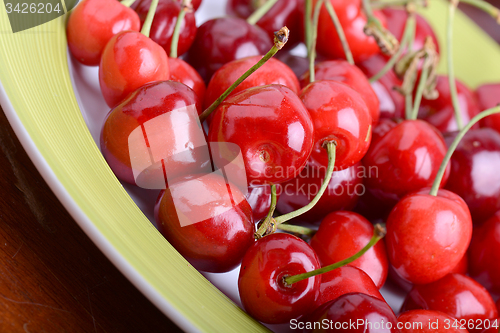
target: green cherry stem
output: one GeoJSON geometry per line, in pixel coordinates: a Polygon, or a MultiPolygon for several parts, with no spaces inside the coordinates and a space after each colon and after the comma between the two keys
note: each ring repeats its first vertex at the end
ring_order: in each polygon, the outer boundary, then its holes
{"type": "Polygon", "coordinates": [[[305,36],[305,42],[308,54],[308,59],[310,56],[311,45],[312,35],[311,37],[312,29],[312,24],[311,20],[312,10],[312,0],[305,0],[304,5],[305,8],[304,13],[305,36]]]}
{"type": "Polygon", "coordinates": [[[387,29],[383,27],[380,21],[374,14],[371,5],[370,0],[363,0],[362,2],[363,8],[367,18],[367,23],[364,28],[364,33],[368,36],[372,36],[376,41],[383,54],[392,55],[396,52],[399,47],[399,43],[397,39],[387,29]]]}
{"type": "Polygon", "coordinates": [[[149,10],[140,33],[144,34],[147,37],[149,37],[152,24],[155,14],[159,1],[160,0],[152,0],[149,10]]]}
{"type": "Polygon", "coordinates": [[[129,7],[137,0],[122,0],[124,1],[119,2],[123,5],[127,7],[129,7]]]}
{"type": "Polygon", "coordinates": [[[256,10],[247,18],[247,22],[252,25],[255,25],[272,7],[279,1],[277,0],[267,0],[265,3],[256,10]]]}
{"type": "Polygon", "coordinates": [[[291,276],[286,277],[282,280],[288,285],[301,281],[314,276],[329,272],[333,270],[344,266],[354,261],[359,258],[378,242],[381,239],[385,236],[386,230],[384,226],[380,224],[376,224],[374,227],[374,232],[372,237],[367,245],[358,252],[352,256],[348,258],[333,264],[308,272],[291,276]]]}
{"type": "Polygon", "coordinates": [[[272,228],[272,223],[274,223],[273,219],[273,215],[276,207],[277,200],[276,189],[276,185],[272,184],[274,185],[271,185],[271,203],[269,211],[266,217],[254,235],[255,238],[258,239],[262,237],[267,231],[270,228],[272,228]]]}
{"type": "Polygon", "coordinates": [[[170,56],[172,58],[177,58],[178,56],[178,45],[181,27],[182,25],[182,21],[184,20],[185,16],[188,12],[192,12],[193,8],[191,2],[191,0],[182,0],[181,7],[181,9],[177,18],[172,37],[170,51],[171,49],[170,56]]]}
{"type": "Polygon", "coordinates": [[[346,38],[345,33],[333,6],[329,0],[325,1],[325,6],[335,27],[337,33],[344,51],[346,59],[351,65],[354,65],[354,61],[352,53],[349,45],[346,38]]]}
{"type": "Polygon", "coordinates": [[[487,13],[496,20],[499,25],[500,23],[500,9],[499,9],[486,1],[482,0],[460,0],[460,2],[468,4],[482,10],[487,13]]]}
{"type": "Polygon", "coordinates": [[[307,236],[311,237],[317,232],[314,230],[306,227],[284,223],[277,226],[278,229],[294,234],[307,236]]]}
{"type": "Polygon", "coordinates": [[[497,106],[486,110],[480,113],[471,119],[467,125],[462,129],[459,132],[450,146],[441,164],[433,184],[430,191],[430,195],[436,196],[438,192],[439,188],[441,182],[446,169],[446,167],[450,160],[452,155],[456,149],[459,143],[464,136],[468,131],[471,128],[478,122],[482,119],[493,114],[497,114],[500,113],[500,106],[497,106]]]}
{"type": "Polygon", "coordinates": [[[232,84],[225,92],[206,109],[202,113],[199,117],[201,122],[205,120],[236,87],[248,77],[256,71],[266,62],[275,55],[278,51],[282,49],[288,40],[289,35],[289,31],[287,27],[282,27],[279,31],[275,33],[274,42],[273,46],[267,54],[232,84]]]}
{"type": "Polygon", "coordinates": [[[315,67],[316,49],[317,33],[319,17],[321,7],[325,0],[318,0],[314,9],[312,25],[312,37],[310,43],[310,50],[308,51],[309,65],[310,78],[310,82],[315,82],[315,67]]]}
{"type": "Polygon", "coordinates": [[[415,97],[415,99],[410,119],[412,120],[416,120],[418,116],[418,113],[422,98],[424,89],[425,89],[429,75],[430,69],[428,66],[424,65],[421,74],[415,97]]]}
{"type": "Polygon", "coordinates": [[[463,128],[463,121],[461,115],[460,105],[458,100],[458,96],[455,78],[453,60],[453,24],[454,18],[458,3],[458,0],[451,0],[449,4],[448,18],[447,29],[447,49],[448,75],[449,85],[453,107],[457,124],[459,130],[463,128]]]}

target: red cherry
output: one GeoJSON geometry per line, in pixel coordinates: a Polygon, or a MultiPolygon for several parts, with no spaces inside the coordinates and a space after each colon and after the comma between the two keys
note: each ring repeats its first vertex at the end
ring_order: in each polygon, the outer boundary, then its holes
{"type": "MultiPolygon", "coordinates": [[[[316,252],[320,261],[323,266],[329,265],[345,259],[357,253],[369,242],[373,235],[374,228],[372,224],[359,214],[347,211],[338,211],[329,214],[323,219],[318,230],[309,243],[316,252]]],[[[384,242],[380,241],[363,255],[358,259],[351,263],[352,266],[359,268],[368,274],[378,288],[381,288],[385,282],[388,272],[388,261],[384,242]]]]}
{"type": "Polygon", "coordinates": [[[253,243],[254,226],[251,209],[243,194],[233,185],[227,183],[224,177],[212,173],[204,175],[194,179],[169,185],[168,189],[161,193],[155,208],[155,218],[158,229],[171,245],[198,270],[210,272],[225,272],[234,269],[241,261],[246,251],[253,243]],[[188,214],[189,224],[184,224],[179,217],[183,213],[188,214]]]}
{"type": "Polygon", "coordinates": [[[324,141],[335,141],[337,145],[335,167],[339,170],[347,168],[359,162],[367,151],[370,144],[372,119],[365,103],[359,94],[344,84],[338,82],[324,80],[326,81],[316,81],[310,84],[302,90],[300,97],[311,116],[314,126],[314,148],[309,162],[313,167],[326,168],[328,161],[327,151],[323,148],[324,141]]]}
{"type": "Polygon", "coordinates": [[[451,159],[451,168],[450,179],[454,180],[447,183],[446,188],[462,197],[469,207],[474,223],[478,224],[483,222],[492,216],[496,211],[500,210],[500,175],[497,170],[500,170],[500,133],[488,128],[469,130],[460,142],[451,159]]]}
{"type": "Polygon", "coordinates": [[[500,259],[500,213],[499,211],[481,226],[474,229],[473,236],[469,250],[469,271],[470,275],[488,289],[495,292],[500,292],[500,268],[498,264],[500,259]]]}
{"type": "MultiPolygon", "coordinates": [[[[305,221],[311,223],[319,223],[324,216],[334,211],[341,210],[349,210],[353,208],[364,188],[362,184],[362,167],[360,163],[343,170],[334,171],[329,184],[325,192],[320,199],[312,209],[293,220],[305,221]]],[[[281,184],[282,192],[277,204],[277,209],[283,214],[287,214],[305,206],[311,202],[318,192],[324,179],[324,170],[314,168],[306,166],[299,175],[299,176],[285,183],[281,184]]]]}
{"type": "Polygon", "coordinates": [[[385,239],[388,257],[396,272],[403,278],[415,284],[421,284],[430,283],[441,278],[454,269],[464,255],[470,242],[472,234],[472,223],[469,211],[465,203],[458,195],[446,190],[439,190],[438,195],[434,196],[428,194],[430,189],[423,189],[405,197],[398,202],[391,212],[387,220],[387,234],[385,239]]]}
{"type": "Polygon", "coordinates": [[[247,89],[225,100],[216,110],[210,126],[208,137],[210,142],[232,142],[240,147],[245,164],[248,181],[251,186],[266,184],[280,183],[296,177],[305,165],[311,153],[313,145],[313,128],[310,116],[302,103],[295,93],[287,87],[279,85],[270,85],[247,89]]]}
{"type": "MultiPolygon", "coordinates": [[[[481,86],[476,89],[476,94],[479,104],[480,110],[485,110],[497,106],[500,102],[500,83],[492,83],[490,84],[486,84],[481,86]]],[[[483,119],[481,123],[482,125],[493,129],[500,133],[500,115],[496,114],[487,117],[483,119]]]]}
{"type": "Polygon", "coordinates": [[[277,233],[263,237],[249,248],[244,257],[242,262],[238,280],[239,293],[244,309],[256,319],[262,322],[272,324],[285,323],[302,315],[306,315],[315,308],[319,296],[320,276],[315,276],[290,285],[285,284],[283,278],[311,271],[320,268],[315,252],[307,243],[292,235],[281,233],[277,233]]]}
{"type": "MultiPolygon", "coordinates": [[[[147,4],[148,9],[151,2],[151,0],[137,0],[139,1],[135,1],[131,6],[131,9],[132,7],[135,11],[141,4],[141,6],[145,6],[144,3],[148,3],[147,4]]],[[[192,0],[191,3],[195,12],[199,8],[202,2],[202,0],[192,0]]],[[[163,1],[173,1],[171,0],[160,0],[160,4],[163,1]]],[[[183,0],[174,0],[180,3],[183,0]]]]}
{"type": "Polygon", "coordinates": [[[406,298],[401,310],[404,311],[416,309],[423,309],[440,311],[456,319],[465,321],[467,327],[470,332],[482,331],[473,329],[479,326],[478,323],[487,319],[491,320],[496,318],[498,314],[495,304],[491,297],[485,289],[471,278],[460,274],[449,274],[439,280],[425,285],[415,285],[406,298]],[[467,324],[470,320],[474,325],[469,328],[467,324]]]}
{"type": "Polygon", "coordinates": [[[200,74],[207,83],[215,71],[230,61],[256,55],[262,55],[266,54],[273,44],[270,36],[258,26],[254,26],[240,18],[225,17],[211,20],[206,22],[198,28],[195,40],[188,54],[188,61],[200,74]]]}
{"type": "Polygon", "coordinates": [[[467,253],[466,256],[465,254],[456,266],[454,267],[450,273],[457,273],[461,274],[466,275],[468,271],[468,258],[467,253]]]}
{"type": "Polygon", "coordinates": [[[112,37],[122,31],[130,30],[139,31],[140,27],[140,23],[138,15],[131,9],[114,0],[84,0],[75,8],[68,19],[67,34],[68,46],[71,53],[78,61],[86,65],[93,66],[99,65],[102,53],[106,45],[112,37]]]}
{"type": "MultiPolygon", "coordinates": [[[[420,120],[407,120],[400,123],[372,144],[365,157],[363,163],[369,174],[365,181],[367,188],[374,196],[383,201],[388,205],[393,205],[405,195],[422,188],[431,186],[447,150],[443,137],[432,125],[420,120]]],[[[449,167],[442,180],[441,185],[445,184],[449,174],[449,167]]]]}
{"type": "Polygon", "coordinates": [[[295,55],[291,53],[286,50],[281,50],[283,51],[278,52],[275,57],[284,63],[292,69],[296,76],[300,78],[305,72],[309,70],[309,60],[304,57],[295,55]]]}
{"type": "Polygon", "coordinates": [[[206,88],[205,84],[203,80],[193,67],[183,60],[178,58],[169,58],[168,60],[170,71],[170,80],[182,83],[193,89],[201,102],[205,96],[206,88]]]}
{"type": "Polygon", "coordinates": [[[110,107],[114,107],[122,101],[131,93],[147,83],[157,81],[168,80],[170,75],[167,55],[163,49],[149,38],[138,32],[126,31],[118,34],[113,37],[106,46],[103,52],[99,69],[99,80],[102,93],[106,102],[110,107]]]}
{"type": "MultiPolygon", "coordinates": [[[[278,84],[286,86],[291,89],[294,93],[298,93],[300,89],[298,79],[290,68],[277,59],[271,58],[253,74],[241,83],[229,96],[232,96],[241,91],[249,88],[266,85],[274,84],[278,84]]],[[[261,56],[254,56],[231,61],[223,66],[214,73],[207,88],[207,92],[204,102],[204,107],[207,108],[220,96],[241,76],[250,68],[263,58],[261,56]]]]}
{"type": "Polygon", "coordinates": [[[457,333],[461,332],[465,333],[469,332],[464,328],[460,328],[460,323],[456,322],[456,318],[451,317],[440,311],[424,310],[411,310],[403,313],[398,316],[398,320],[401,333],[451,333],[455,332],[457,333]]]}
{"type": "MultiPolygon", "coordinates": [[[[271,202],[271,188],[268,184],[263,186],[250,186],[247,193],[246,198],[252,209],[253,217],[254,221],[259,221],[267,216],[270,208],[271,202]]],[[[277,199],[279,199],[281,192],[281,188],[277,188],[277,199]]],[[[279,185],[276,186],[279,187],[279,185]]]]}
{"type": "MultiPolygon", "coordinates": [[[[373,124],[377,123],[380,115],[379,106],[379,101],[377,96],[364,73],[357,67],[343,60],[330,60],[317,63],[315,66],[315,76],[316,80],[332,80],[342,82],[359,93],[365,102],[370,112],[372,118],[373,124]]],[[[304,87],[308,84],[310,79],[308,71],[301,79],[301,86],[304,87]]]]}

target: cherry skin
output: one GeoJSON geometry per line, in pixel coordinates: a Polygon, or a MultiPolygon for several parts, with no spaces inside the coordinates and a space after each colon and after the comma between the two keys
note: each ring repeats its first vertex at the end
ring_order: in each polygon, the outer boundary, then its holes
{"type": "Polygon", "coordinates": [[[361,293],[351,293],[343,295],[332,301],[323,304],[304,320],[304,332],[358,332],[363,333],[388,332],[398,332],[397,327],[397,318],[392,310],[386,302],[377,298],[361,293]],[[323,325],[317,325],[327,321],[328,327],[320,327],[323,325]],[[316,323],[316,328],[310,327],[316,323]]]}
{"type": "Polygon", "coordinates": [[[95,66],[99,65],[102,53],[106,45],[113,36],[122,31],[130,30],[139,32],[140,26],[139,16],[131,9],[114,0],[84,0],[73,10],[68,20],[67,33],[68,46],[71,53],[78,61],[85,65],[91,66],[95,66]]]}
{"type": "Polygon", "coordinates": [[[241,18],[227,17],[210,20],[206,22],[198,28],[196,36],[188,55],[188,61],[200,74],[207,83],[214,73],[222,66],[230,61],[256,55],[264,55],[270,50],[273,44],[270,36],[258,26],[253,26],[241,18]]]}
{"type": "MultiPolygon", "coordinates": [[[[263,186],[250,186],[246,195],[246,198],[252,209],[253,218],[256,222],[266,217],[269,211],[271,204],[271,188],[268,184],[263,186]]],[[[277,184],[277,199],[279,199],[281,192],[281,188],[277,184]]]]}
{"type": "MultiPolygon", "coordinates": [[[[360,195],[364,189],[362,183],[362,165],[358,163],[346,169],[338,171],[334,171],[329,184],[326,190],[320,199],[312,209],[305,213],[295,218],[294,221],[302,221],[317,224],[328,214],[334,211],[341,210],[349,210],[354,207],[360,195]]],[[[297,177],[285,183],[281,184],[282,192],[277,204],[277,210],[283,214],[289,213],[307,205],[313,200],[322,184],[325,177],[324,170],[306,166],[297,177]]]]}
{"type": "MultiPolygon", "coordinates": [[[[379,101],[377,96],[364,73],[357,67],[343,60],[329,60],[315,64],[315,76],[316,80],[332,80],[344,83],[359,93],[365,102],[369,110],[374,126],[378,121],[380,116],[379,105],[379,101]]],[[[304,87],[310,83],[310,75],[309,71],[301,78],[301,86],[304,87]]]]}
{"type": "MultiPolygon", "coordinates": [[[[432,125],[420,120],[407,120],[401,122],[372,144],[363,160],[363,164],[367,168],[369,175],[365,181],[368,190],[374,196],[389,206],[395,205],[404,195],[432,185],[447,150],[443,137],[432,125]]],[[[448,178],[449,172],[449,167],[441,183],[441,186],[445,184],[448,178]]]]}
{"type": "MultiPolygon", "coordinates": [[[[164,81],[145,85],[136,91],[109,113],[102,128],[100,144],[102,153],[116,176],[121,180],[132,184],[136,184],[131,164],[131,159],[129,151],[129,138],[132,132],[149,121],[159,116],[180,108],[195,105],[199,114],[202,110],[198,99],[194,92],[184,84],[172,81],[164,81]]],[[[177,155],[177,160],[169,161],[169,173],[172,177],[200,173],[210,162],[203,153],[197,150],[184,151],[185,156],[182,160],[177,155]]],[[[170,129],[164,128],[168,135],[162,143],[165,151],[175,153],[179,142],[186,141],[181,147],[185,147],[191,141],[198,136],[197,127],[191,128],[191,132],[186,132],[185,126],[182,131],[176,130],[177,125],[173,122],[170,129]]]]}
{"type": "MultiPolygon", "coordinates": [[[[148,9],[152,0],[137,0],[139,1],[135,1],[130,7],[134,9],[135,10],[141,5],[146,7],[146,3],[148,9]]],[[[192,0],[191,3],[193,7],[194,11],[197,11],[200,6],[202,2],[202,0],[192,0]]],[[[169,1],[173,1],[171,0],[160,0],[159,4],[160,3],[169,1]]],[[[180,3],[183,1],[181,0],[174,0],[180,3]]]]}
{"type": "Polygon", "coordinates": [[[370,145],[372,120],[366,104],[358,93],[344,84],[333,81],[324,80],[311,83],[301,91],[300,97],[311,116],[314,126],[314,147],[309,164],[317,168],[326,168],[328,161],[328,155],[322,145],[327,141],[333,141],[337,142],[335,166],[339,171],[349,167],[360,161],[367,151],[370,145]]]}
{"type": "Polygon", "coordinates": [[[286,284],[283,279],[286,277],[311,271],[320,268],[319,263],[314,251],[307,243],[292,235],[281,233],[275,233],[260,239],[250,247],[243,258],[238,280],[239,293],[244,309],[255,319],[265,323],[272,324],[286,323],[293,319],[311,312],[317,305],[321,276],[315,276],[290,285],[286,284]]]}
{"type": "Polygon", "coordinates": [[[416,284],[424,284],[433,282],[443,277],[456,267],[466,252],[472,236],[472,223],[469,211],[465,203],[458,195],[446,190],[439,190],[437,196],[428,195],[430,189],[426,188],[406,196],[398,202],[391,212],[387,220],[387,234],[385,239],[389,261],[398,275],[409,282],[416,284]]]}
{"type": "MultiPolygon", "coordinates": [[[[322,266],[330,265],[345,259],[355,254],[368,244],[373,235],[373,226],[370,222],[360,215],[356,213],[347,211],[338,211],[329,214],[323,219],[318,230],[312,238],[310,244],[317,254],[322,266]]],[[[377,288],[381,288],[384,284],[388,273],[388,261],[385,246],[383,240],[379,242],[358,259],[351,263],[352,266],[359,268],[370,276],[377,288]]]]}
{"type": "Polygon", "coordinates": [[[412,310],[401,313],[398,317],[398,321],[400,323],[400,333],[449,333],[447,332],[465,333],[469,332],[464,328],[460,328],[460,324],[454,326],[456,319],[440,311],[426,310],[412,310]]]}
{"type": "Polygon", "coordinates": [[[498,265],[500,258],[500,213],[498,212],[482,225],[474,229],[472,241],[468,252],[469,258],[469,274],[489,290],[496,292],[500,292],[500,269],[498,265]]]}
{"type": "MultiPolygon", "coordinates": [[[[241,91],[249,88],[266,85],[274,84],[278,84],[286,86],[291,89],[297,95],[300,89],[298,79],[290,68],[277,59],[271,58],[260,68],[241,83],[229,96],[232,96],[241,91]]],[[[207,108],[220,96],[241,76],[249,69],[263,58],[260,56],[254,56],[236,60],[227,63],[214,73],[207,88],[207,92],[204,102],[204,108],[207,108]]]]}
{"type": "Polygon", "coordinates": [[[309,62],[307,58],[300,56],[295,55],[290,52],[287,52],[287,50],[282,50],[275,55],[275,57],[290,67],[297,77],[301,78],[300,77],[305,74],[305,72],[309,70],[309,62]]]}
{"type": "Polygon", "coordinates": [[[113,37],[106,46],[103,52],[99,68],[99,80],[101,91],[107,104],[112,108],[116,106],[132,92],[149,82],[168,80],[170,75],[168,61],[168,57],[163,48],[153,41],[139,32],[126,31],[118,34],[113,37]]]}
{"type": "MultiPolygon", "coordinates": [[[[500,83],[491,83],[489,84],[485,84],[481,86],[476,89],[476,94],[480,109],[481,110],[485,110],[497,106],[500,102],[500,83]]],[[[481,121],[482,126],[488,127],[500,132],[500,116],[496,114],[485,118],[481,121]]]]}
{"type": "Polygon", "coordinates": [[[200,101],[203,101],[206,91],[206,87],[205,83],[201,77],[196,71],[193,67],[183,60],[179,58],[170,58],[168,59],[170,71],[170,80],[182,83],[193,89],[200,101]]]}
{"type": "Polygon", "coordinates": [[[500,134],[492,129],[487,128],[469,130],[460,142],[451,159],[451,168],[450,179],[454,180],[447,183],[446,188],[462,197],[469,207],[474,223],[479,224],[488,219],[500,209],[500,176],[498,172],[500,169],[500,134]]]}
{"type": "Polygon", "coordinates": [[[498,315],[494,301],[485,288],[471,278],[460,274],[449,274],[439,280],[425,285],[415,285],[406,298],[402,308],[403,312],[408,310],[421,309],[440,311],[456,319],[466,321],[465,327],[471,332],[482,331],[473,329],[480,323],[476,320],[495,319],[498,315]],[[466,326],[469,320],[475,324],[470,328],[466,326]]]}
{"type": "Polygon", "coordinates": [[[500,324],[500,318],[496,318],[496,319],[484,322],[486,323],[482,325],[485,327],[489,326],[488,328],[484,328],[481,332],[482,333],[498,333],[499,328],[500,324]]]}
{"type": "Polygon", "coordinates": [[[224,177],[216,174],[207,174],[191,180],[185,185],[181,183],[180,190],[184,193],[175,195],[175,201],[172,193],[179,193],[179,191],[171,192],[169,187],[159,195],[155,209],[155,218],[158,229],[171,245],[198,270],[217,273],[230,271],[239,265],[246,251],[254,242],[254,225],[250,206],[242,194],[236,187],[226,183],[224,177]],[[199,222],[193,221],[193,224],[182,225],[178,217],[179,211],[174,202],[181,202],[183,212],[194,210],[204,210],[204,216],[210,216],[199,222]],[[230,200],[225,198],[228,194],[228,186],[231,186],[230,200]],[[196,196],[192,196],[195,189],[196,196]]]}
{"type": "Polygon", "coordinates": [[[296,177],[305,165],[312,151],[314,131],[310,115],[296,94],[287,87],[279,85],[268,85],[245,90],[227,99],[215,110],[213,119],[210,126],[208,137],[210,142],[232,142],[240,147],[244,161],[249,185],[277,184],[296,177]]]}

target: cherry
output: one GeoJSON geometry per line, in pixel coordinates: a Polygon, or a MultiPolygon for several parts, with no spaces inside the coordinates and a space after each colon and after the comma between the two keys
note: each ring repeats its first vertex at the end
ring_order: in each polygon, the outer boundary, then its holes
{"type": "MultiPolygon", "coordinates": [[[[268,184],[263,186],[250,186],[247,193],[246,198],[252,209],[253,217],[254,221],[259,221],[266,217],[269,211],[271,203],[271,188],[268,184]]],[[[277,198],[281,197],[280,196],[281,190],[277,190],[277,198]]]]}
{"type": "Polygon", "coordinates": [[[271,48],[273,44],[270,36],[258,26],[254,26],[240,18],[233,18],[227,17],[210,20],[206,22],[198,28],[196,36],[188,55],[188,61],[200,74],[207,83],[216,71],[225,64],[233,60],[255,55],[263,55],[271,48]]]}
{"type": "MultiPolygon", "coordinates": [[[[419,118],[425,120],[433,125],[443,133],[458,130],[452,102],[448,79],[446,76],[438,76],[436,89],[440,96],[434,100],[428,100],[423,97],[419,112],[419,118]]],[[[480,112],[480,110],[473,92],[464,84],[456,79],[456,83],[459,103],[460,104],[461,116],[464,124],[468,123],[472,118],[480,112]]]]}
{"type": "MultiPolygon", "coordinates": [[[[440,165],[446,153],[446,147],[443,137],[432,125],[420,120],[407,120],[400,123],[371,145],[363,161],[363,165],[367,168],[369,175],[365,181],[368,190],[376,197],[389,205],[393,205],[405,195],[422,188],[431,186],[437,174],[440,165]]],[[[449,172],[448,168],[441,185],[446,182],[449,172]]]]}
{"type": "MultiPolygon", "coordinates": [[[[500,83],[492,83],[490,84],[485,84],[481,86],[476,89],[476,94],[480,109],[482,110],[487,109],[494,107],[500,103],[500,83]]],[[[483,119],[481,124],[484,126],[489,127],[500,133],[500,115],[496,114],[487,117],[483,119]]]]}
{"type": "Polygon", "coordinates": [[[325,168],[328,162],[326,152],[323,147],[324,141],[335,141],[337,145],[336,168],[340,170],[350,167],[360,161],[367,151],[371,141],[371,127],[372,121],[369,110],[361,97],[356,91],[341,83],[333,81],[324,80],[311,83],[301,91],[300,97],[311,116],[314,126],[314,147],[309,164],[317,168],[325,168]]]}
{"type": "MultiPolygon", "coordinates": [[[[300,91],[299,83],[297,78],[290,68],[277,59],[271,58],[255,73],[250,76],[237,87],[229,96],[233,95],[240,91],[250,88],[260,86],[274,84],[280,84],[288,87],[296,94],[300,91]]],[[[209,107],[212,103],[244,73],[255,64],[262,59],[262,56],[253,56],[245,58],[231,61],[223,66],[214,73],[207,88],[207,91],[204,103],[205,108],[209,107]]]]}
{"type": "Polygon", "coordinates": [[[500,176],[497,171],[500,170],[500,133],[488,128],[474,129],[467,132],[452,155],[450,179],[454,179],[445,185],[447,189],[461,196],[467,204],[470,210],[474,223],[481,223],[493,215],[496,211],[500,210],[500,176]]]}
{"type": "Polygon", "coordinates": [[[314,131],[310,115],[296,94],[287,87],[279,85],[268,85],[245,90],[223,101],[215,112],[210,127],[208,137],[210,142],[232,142],[240,147],[244,161],[249,184],[253,186],[258,185],[280,183],[296,177],[305,165],[311,153],[313,145],[313,137],[314,131]]]}
{"type": "Polygon", "coordinates": [[[398,202],[391,212],[387,220],[387,230],[386,243],[388,257],[397,274],[404,279],[415,284],[424,284],[439,280],[455,268],[464,255],[470,242],[472,234],[472,223],[469,211],[465,203],[458,195],[446,190],[439,190],[437,196],[429,195],[429,189],[423,189],[406,196],[398,202]]]}
{"type": "MultiPolygon", "coordinates": [[[[379,101],[377,96],[363,72],[357,67],[343,60],[330,60],[317,63],[315,66],[315,76],[316,80],[332,80],[342,82],[356,91],[361,95],[369,110],[372,118],[373,124],[377,123],[380,115],[379,106],[379,101]]],[[[301,86],[304,87],[310,83],[310,76],[309,71],[301,78],[301,86]]]]}
{"type": "Polygon", "coordinates": [[[198,270],[210,272],[225,272],[233,269],[240,264],[244,254],[254,241],[253,237],[254,229],[251,209],[243,194],[233,185],[228,183],[223,176],[211,173],[186,181],[170,183],[168,188],[160,194],[155,207],[155,218],[158,229],[175,249],[198,270]]]}
{"type": "Polygon", "coordinates": [[[170,70],[170,80],[182,83],[193,89],[200,101],[203,101],[206,92],[206,88],[205,83],[201,77],[196,71],[193,67],[183,60],[178,58],[173,58],[169,57],[168,61],[170,70]]]}
{"type": "Polygon", "coordinates": [[[456,323],[456,318],[451,317],[440,311],[426,310],[412,310],[401,313],[398,317],[401,333],[438,333],[459,332],[468,333],[467,329],[461,328],[459,323],[456,323]]]}
{"type": "MultiPolygon", "coordinates": [[[[312,209],[296,218],[295,220],[304,221],[312,223],[319,223],[324,216],[334,211],[341,210],[351,210],[355,205],[359,196],[364,190],[362,183],[363,170],[362,169],[362,164],[358,163],[346,169],[334,172],[327,189],[320,199],[312,209]]],[[[319,190],[324,178],[324,170],[306,166],[297,177],[280,185],[282,189],[281,195],[277,203],[277,209],[284,214],[294,211],[310,203],[319,190]]]]}
{"type": "Polygon", "coordinates": [[[397,325],[397,318],[392,310],[386,302],[377,298],[361,293],[352,293],[343,295],[332,301],[326,303],[319,307],[303,321],[304,332],[337,332],[339,331],[348,332],[373,333],[378,332],[398,332],[397,325]]]}
{"type": "Polygon", "coordinates": [[[473,236],[468,253],[469,257],[469,270],[470,276],[474,278],[489,290],[496,292],[500,292],[500,269],[498,263],[500,259],[500,213],[498,212],[481,226],[474,228],[473,236]]]}
{"type": "Polygon", "coordinates": [[[470,332],[481,331],[473,329],[478,326],[479,321],[483,322],[487,319],[494,319],[499,316],[493,300],[487,291],[478,283],[471,278],[460,274],[449,274],[434,282],[424,285],[415,285],[406,298],[402,308],[403,312],[408,310],[421,309],[440,311],[456,319],[465,321],[465,325],[470,332]],[[472,327],[467,326],[469,321],[473,323],[472,327]]]}
{"type": "Polygon", "coordinates": [[[275,57],[290,67],[297,77],[301,77],[309,68],[309,62],[307,58],[300,56],[295,55],[290,52],[287,52],[287,50],[283,50],[283,51],[278,53],[275,57]]]}
{"type": "MultiPolygon", "coordinates": [[[[145,6],[145,4],[143,3],[145,3],[149,4],[147,6],[149,9],[149,5],[151,2],[151,0],[137,0],[139,1],[135,1],[130,7],[136,10],[140,5],[145,6]]],[[[203,1],[201,0],[191,0],[191,3],[193,7],[193,10],[197,11],[203,1]]],[[[180,3],[183,1],[181,0],[173,0],[180,3]]],[[[173,1],[171,0],[159,0],[162,1],[173,1]]]]}
{"type": "Polygon", "coordinates": [[[67,32],[68,47],[72,55],[80,62],[85,65],[94,66],[99,65],[103,50],[110,39],[119,32],[128,30],[139,31],[140,27],[140,23],[138,15],[131,9],[114,0],[84,0],[75,8],[68,19],[67,32]]]}
{"type": "Polygon", "coordinates": [[[238,280],[239,293],[244,309],[256,319],[262,322],[272,324],[285,323],[293,319],[311,312],[317,305],[321,278],[317,276],[291,284],[287,284],[283,281],[285,277],[314,270],[320,267],[314,250],[305,242],[294,236],[282,233],[275,233],[260,239],[250,247],[243,258],[238,280]]]}
{"type": "MultiPolygon", "coordinates": [[[[359,251],[368,243],[372,236],[374,228],[372,224],[359,214],[347,211],[338,211],[329,214],[323,219],[318,230],[309,243],[316,252],[320,261],[323,266],[329,265],[350,257],[359,251]]],[[[378,242],[375,246],[366,252],[363,256],[351,263],[351,265],[359,268],[368,274],[378,288],[381,288],[385,282],[388,272],[388,261],[385,246],[383,242],[378,242]]]]}

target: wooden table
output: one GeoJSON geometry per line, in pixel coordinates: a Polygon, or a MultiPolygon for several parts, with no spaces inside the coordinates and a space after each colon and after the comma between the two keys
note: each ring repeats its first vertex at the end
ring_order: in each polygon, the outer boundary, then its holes
{"type": "MultiPolygon", "coordinates": [[[[109,261],[81,230],[50,190],[22,148],[2,111],[0,115],[0,190],[0,332],[45,332],[52,333],[67,332],[71,333],[88,332],[181,332],[178,328],[141,294],[109,261]]],[[[471,14],[500,41],[500,28],[492,20],[475,10],[471,14]]]]}

